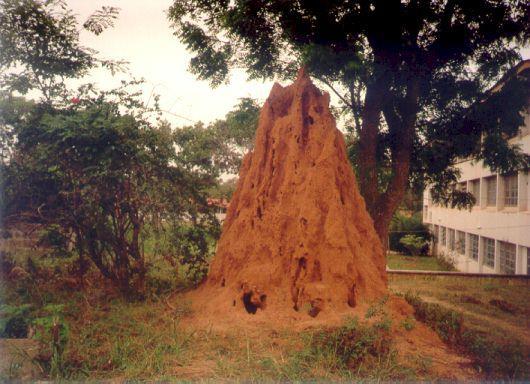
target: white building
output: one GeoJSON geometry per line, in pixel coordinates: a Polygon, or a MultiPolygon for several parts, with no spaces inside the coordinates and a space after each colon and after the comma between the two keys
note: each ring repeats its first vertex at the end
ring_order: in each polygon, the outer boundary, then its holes
{"type": "MultiPolygon", "coordinates": [[[[476,205],[470,209],[453,209],[432,204],[428,188],[424,193],[423,221],[430,226],[434,236],[434,253],[453,260],[458,270],[466,272],[516,274],[530,274],[530,175],[523,171],[507,175],[492,173],[489,168],[483,166],[482,161],[466,160],[456,164],[462,173],[456,188],[472,193],[476,199],[476,205]]],[[[524,153],[530,154],[530,115],[525,117],[525,126],[520,129],[520,134],[508,141],[514,144],[518,144],[524,153]]],[[[516,68],[517,72],[530,70],[530,61],[524,61],[516,68]]]]}

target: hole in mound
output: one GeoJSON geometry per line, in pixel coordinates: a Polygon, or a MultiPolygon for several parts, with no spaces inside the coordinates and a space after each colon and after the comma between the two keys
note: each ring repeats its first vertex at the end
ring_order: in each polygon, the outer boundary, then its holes
{"type": "Polygon", "coordinates": [[[300,268],[301,268],[305,269],[307,265],[307,259],[305,257],[301,257],[299,260],[299,264],[300,268]]]}
{"type": "Polygon", "coordinates": [[[315,317],[319,314],[323,307],[323,303],[322,299],[318,298],[313,300],[312,300],[310,304],[311,306],[308,312],[308,313],[311,317],[315,317]]]}
{"type": "Polygon", "coordinates": [[[250,291],[249,293],[245,293],[243,296],[243,303],[246,311],[250,314],[254,314],[257,312],[258,306],[257,306],[251,302],[251,298],[252,294],[250,291]]]}
{"type": "Polygon", "coordinates": [[[223,278],[221,282],[221,287],[225,287],[225,278],[223,278]]]}
{"type": "Polygon", "coordinates": [[[267,296],[268,295],[264,294],[259,295],[259,299],[257,300],[253,300],[254,295],[252,291],[245,293],[242,298],[243,303],[246,311],[250,314],[255,314],[259,308],[263,310],[265,306],[267,296]]]}
{"type": "Polygon", "coordinates": [[[355,288],[355,284],[353,284],[349,292],[348,297],[348,305],[351,307],[355,307],[356,305],[355,288]]]}

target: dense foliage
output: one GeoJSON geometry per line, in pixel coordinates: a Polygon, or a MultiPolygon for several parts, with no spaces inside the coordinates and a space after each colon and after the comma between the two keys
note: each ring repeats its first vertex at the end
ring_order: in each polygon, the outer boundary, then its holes
{"type": "MultiPolygon", "coordinates": [[[[0,64],[4,75],[1,80],[0,116],[2,152],[1,172],[3,185],[1,211],[4,227],[15,226],[22,222],[36,224],[43,227],[49,244],[77,257],[76,270],[80,277],[93,265],[128,297],[142,295],[150,260],[146,256],[146,240],[164,237],[163,245],[155,250],[175,262],[187,266],[186,270],[196,278],[203,275],[207,267],[207,259],[213,250],[212,243],[220,230],[212,208],[207,203],[208,191],[216,184],[219,170],[214,163],[191,160],[188,141],[182,131],[173,132],[168,124],[159,119],[156,108],[148,109],[140,102],[141,94],[134,89],[140,82],[124,82],[122,87],[109,91],[98,91],[91,83],[74,90],[69,88],[66,80],[82,76],[95,65],[103,63],[94,52],[79,45],[79,31],[76,19],[63,3],[30,1],[20,2],[6,0],[2,5],[0,19],[10,23],[10,29],[3,22],[0,31],[2,51],[0,64]],[[36,101],[20,96],[29,93],[36,96],[36,101]],[[18,86],[13,79],[25,82],[25,87],[18,86]],[[44,53],[38,55],[40,44],[44,53]]],[[[111,24],[115,13],[111,8],[103,8],[85,22],[85,27],[98,33],[111,24]]]]}
{"type": "Polygon", "coordinates": [[[296,1],[229,1],[175,0],[169,11],[169,16],[178,37],[194,55],[190,63],[191,70],[201,79],[208,79],[215,85],[226,81],[232,68],[245,68],[251,78],[292,77],[299,66],[305,66],[310,73],[336,93],[351,120],[352,152],[361,190],[380,236],[384,241],[392,217],[408,186],[434,185],[434,198],[440,202],[466,206],[473,201],[469,194],[453,192],[448,187],[459,175],[455,166],[457,158],[472,156],[482,160],[494,170],[505,171],[523,166],[528,162],[515,147],[508,145],[505,138],[516,133],[523,120],[520,113],[525,107],[529,88],[526,80],[522,83],[512,76],[501,90],[493,94],[485,92],[508,69],[520,60],[518,49],[528,43],[530,36],[529,19],[530,9],[526,1],[417,0],[413,1],[339,0],[320,2],[296,1]]]}
{"type": "MultiPolygon", "coordinates": [[[[400,240],[407,236],[413,236],[415,239],[408,239],[417,245],[424,244],[417,250],[419,254],[426,254],[428,250],[428,242],[431,236],[428,227],[422,223],[421,213],[417,213],[410,216],[404,213],[396,212],[390,225],[389,236],[389,249],[395,251],[407,254],[411,252],[409,247],[400,240]]],[[[406,239],[405,242],[409,242],[406,239]]]]}

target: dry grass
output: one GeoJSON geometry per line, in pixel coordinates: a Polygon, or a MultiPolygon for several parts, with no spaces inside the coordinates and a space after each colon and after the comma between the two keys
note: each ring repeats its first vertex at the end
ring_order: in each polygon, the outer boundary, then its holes
{"type": "MultiPolygon", "coordinates": [[[[196,330],[183,326],[182,321],[190,311],[190,304],[178,296],[168,297],[168,293],[178,285],[163,283],[164,276],[156,276],[152,293],[146,301],[133,303],[125,302],[102,280],[94,276],[84,292],[70,289],[62,283],[61,272],[32,279],[0,282],[2,303],[13,305],[32,304],[32,317],[41,316],[41,308],[50,304],[64,304],[64,320],[68,326],[68,340],[64,355],[64,363],[60,371],[65,379],[120,379],[175,380],[247,381],[368,380],[429,379],[436,378],[431,359],[420,351],[404,357],[398,356],[392,346],[381,356],[366,355],[366,359],[352,365],[337,344],[348,338],[347,328],[318,329],[297,333],[286,330],[269,329],[250,331],[217,332],[207,328],[196,330]]],[[[465,323],[476,329],[489,332],[501,343],[507,338],[517,338],[529,346],[530,300],[528,286],[505,284],[497,280],[470,280],[460,277],[421,277],[399,276],[391,279],[390,288],[396,292],[415,291],[422,299],[464,312],[465,323]]],[[[406,319],[403,323],[394,325],[406,330],[415,328],[414,320],[406,319]]],[[[17,378],[12,366],[3,372],[3,378],[17,378]]]]}
{"type": "Polygon", "coordinates": [[[513,378],[526,379],[530,378],[530,354],[530,293],[528,280],[523,280],[492,278],[480,278],[441,276],[399,276],[393,275],[390,282],[390,288],[399,294],[408,293],[419,297],[422,301],[436,305],[443,310],[461,314],[465,328],[473,337],[462,338],[461,342],[466,343],[458,347],[472,352],[487,356],[474,356],[478,358],[486,358],[485,364],[489,365],[493,375],[499,375],[504,378],[513,378]]]}

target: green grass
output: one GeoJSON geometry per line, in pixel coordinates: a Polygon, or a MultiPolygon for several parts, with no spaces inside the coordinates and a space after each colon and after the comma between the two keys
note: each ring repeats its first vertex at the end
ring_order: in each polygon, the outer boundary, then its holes
{"type": "Polygon", "coordinates": [[[453,268],[434,257],[430,256],[410,256],[398,253],[392,252],[387,253],[387,265],[389,269],[398,270],[417,270],[440,271],[447,271],[454,270],[453,268]]]}

